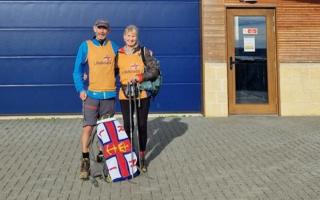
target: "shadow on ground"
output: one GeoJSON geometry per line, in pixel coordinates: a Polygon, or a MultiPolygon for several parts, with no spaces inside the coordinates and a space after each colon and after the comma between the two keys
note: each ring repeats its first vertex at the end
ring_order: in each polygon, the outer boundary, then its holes
{"type": "Polygon", "coordinates": [[[176,118],[170,117],[166,118],[162,117],[157,118],[153,119],[150,121],[148,121],[148,134],[147,153],[146,158],[148,163],[149,163],[159,155],[176,137],[180,137],[181,136],[186,132],[188,128],[188,124],[184,122],[181,121],[182,118],[176,118]]]}

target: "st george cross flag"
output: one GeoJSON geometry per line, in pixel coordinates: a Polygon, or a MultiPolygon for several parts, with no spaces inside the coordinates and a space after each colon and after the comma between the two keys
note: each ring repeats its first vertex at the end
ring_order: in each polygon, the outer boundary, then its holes
{"type": "Polygon", "coordinates": [[[113,182],[130,179],[140,174],[137,167],[137,158],[136,153],[132,150],[130,141],[125,131],[123,126],[121,125],[119,121],[114,118],[109,118],[98,121],[97,130],[97,135],[102,146],[104,158],[105,158],[107,168],[113,182]]]}

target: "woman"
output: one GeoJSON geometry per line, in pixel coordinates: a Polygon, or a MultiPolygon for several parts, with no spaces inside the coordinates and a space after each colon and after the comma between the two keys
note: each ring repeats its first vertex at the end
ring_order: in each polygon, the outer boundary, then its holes
{"type": "MultiPolygon", "coordinates": [[[[130,120],[132,123],[132,130],[133,132],[134,124],[133,116],[134,110],[134,100],[129,104],[129,99],[126,93],[128,83],[140,83],[144,81],[155,79],[159,75],[159,71],[156,66],[150,51],[144,47],[143,51],[138,41],[138,28],[134,25],[130,25],[125,28],[123,35],[125,46],[119,49],[116,62],[117,64],[116,69],[119,74],[120,78],[121,87],[119,93],[119,97],[121,109],[124,125],[125,131],[130,139],[130,120]],[[142,52],[144,53],[145,63],[144,62],[141,55],[142,52]],[[131,104],[131,117],[130,114],[130,106],[131,104]],[[146,64],[146,70],[145,70],[145,64],[146,64]]],[[[139,136],[139,140],[140,150],[139,155],[141,159],[140,168],[143,172],[147,172],[147,167],[145,159],[145,153],[147,141],[147,124],[150,101],[150,99],[146,91],[140,91],[137,95],[138,102],[140,100],[139,106],[136,106],[137,110],[138,128],[139,136]]]]}

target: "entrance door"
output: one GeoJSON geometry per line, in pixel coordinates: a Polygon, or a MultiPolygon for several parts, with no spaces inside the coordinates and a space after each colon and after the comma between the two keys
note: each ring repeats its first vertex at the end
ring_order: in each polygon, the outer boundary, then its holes
{"type": "Polygon", "coordinates": [[[275,39],[274,9],[237,9],[233,8],[227,10],[228,56],[228,88],[229,114],[277,114],[278,110],[277,101],[277,77],[276,62],[275,39]]]}

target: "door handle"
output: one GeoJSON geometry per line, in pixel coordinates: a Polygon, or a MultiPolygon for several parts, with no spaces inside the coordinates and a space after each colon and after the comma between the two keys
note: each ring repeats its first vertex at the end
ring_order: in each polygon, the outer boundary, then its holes
{"type": "Polygon", "coordinates": [[[231,71],[233,69],[233,65],[237,62],[233,61],[233,59],[231,55],[229,58],[229,67],[231,71]]]}

